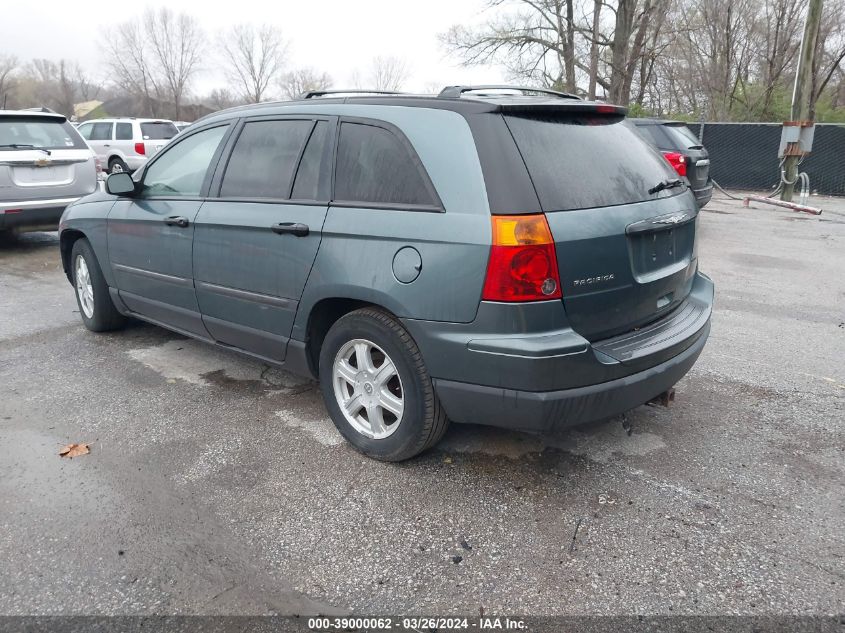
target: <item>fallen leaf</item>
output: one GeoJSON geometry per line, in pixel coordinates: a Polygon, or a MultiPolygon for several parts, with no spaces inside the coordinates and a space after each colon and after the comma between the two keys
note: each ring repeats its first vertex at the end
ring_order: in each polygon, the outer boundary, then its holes
{"type": "Polygon", "coordinates": [[[90,453],[89,444],[85,443],[73,443],[67,445],[60,450],[59,455],[62,457],[72,458],[90,453]]]}

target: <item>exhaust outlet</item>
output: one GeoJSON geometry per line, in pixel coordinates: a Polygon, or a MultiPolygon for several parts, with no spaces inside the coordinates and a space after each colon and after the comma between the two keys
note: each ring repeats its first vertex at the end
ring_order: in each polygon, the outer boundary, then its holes
{"type": "Polygon", "coordinates": [[[655,406],[661,405],[659,406],[669,407],[670,403],[674,402],[675,398],[675,391],[674,387],[672,387],[647,402],[648,405],[655,406]]]}

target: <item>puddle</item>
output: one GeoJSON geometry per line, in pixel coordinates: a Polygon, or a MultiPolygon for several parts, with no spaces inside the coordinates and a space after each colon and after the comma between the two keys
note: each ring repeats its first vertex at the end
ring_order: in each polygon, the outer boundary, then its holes
{"type": "Polygon", "coordinates": [[[224,351],[202,342],[189,339],[178,339],[149,347],[132,349],[126,352],[130,357],[156,372],[169,381],[181,380],[200,387],[209,387],[219,383],[220,375],[231,381],[249,381],[261,383],[269,390],[283,390],[296,389],[308,385],[310,381],[296,376],[286,371],[224,351]]]}

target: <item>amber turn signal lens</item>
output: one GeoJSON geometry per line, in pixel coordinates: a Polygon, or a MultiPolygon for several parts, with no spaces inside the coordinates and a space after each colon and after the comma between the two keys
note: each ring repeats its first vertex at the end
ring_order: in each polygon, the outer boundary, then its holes
{"type": "Polygon", "coordinates": [[[493,246],[509,246],[532,245],[552,244],[553,242],[548,224],[543,214],[536,215],[492,216],[493,232],[493,246]]]}

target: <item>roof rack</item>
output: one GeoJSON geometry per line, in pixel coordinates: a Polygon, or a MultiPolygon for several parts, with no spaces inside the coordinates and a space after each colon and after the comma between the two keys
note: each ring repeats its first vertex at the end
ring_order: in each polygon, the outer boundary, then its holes
{"type": "Polygon", "coordinates": [[[299,99],[308,99],[330,95],[342,94],[365,95],[371,94],[376,95],[393,95],[408,94],[403,92],[382,90],[360,89],[348,89],[344,90],[314,90],[303,93],[299,96],[299,99]]]}
{"type": "Polygon", "coordinates": [[[438,95],[439,98],[460,98],[464,93],[469,92],[488,90],[513,90],[525,93],[538,93],[564,99],[582,99],[576,95],[544,88],[504,85],[470,85],[462,86],[459,85],[455,86],[446,86],[438,95]]]}

